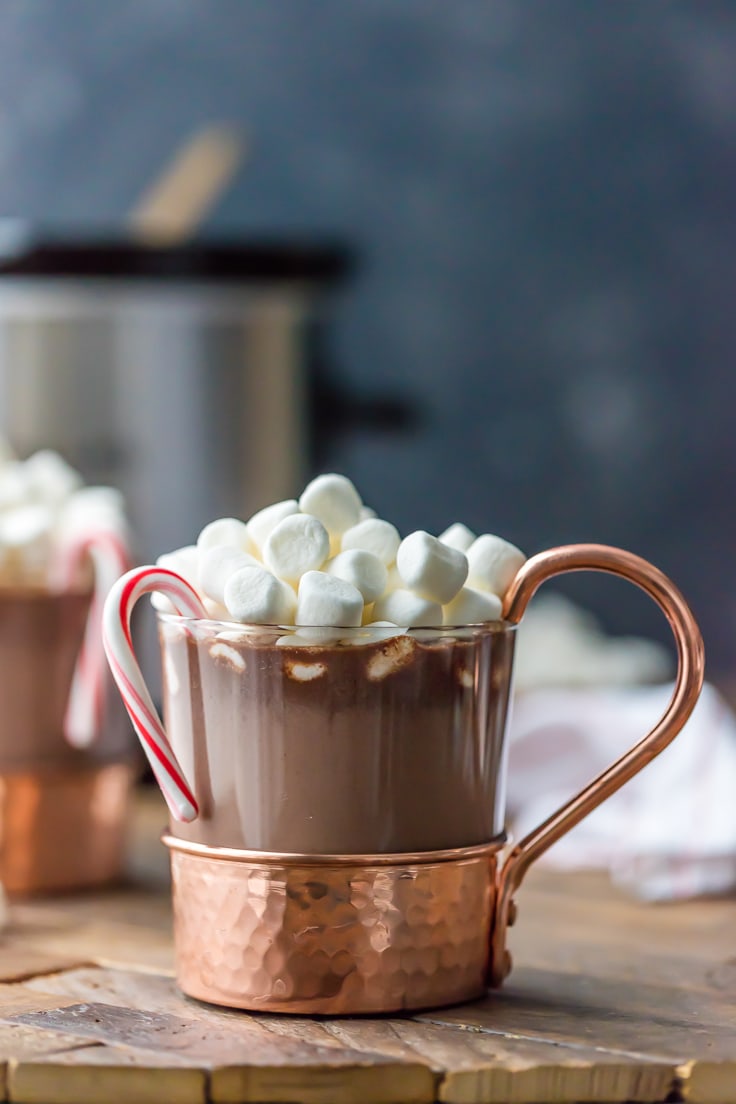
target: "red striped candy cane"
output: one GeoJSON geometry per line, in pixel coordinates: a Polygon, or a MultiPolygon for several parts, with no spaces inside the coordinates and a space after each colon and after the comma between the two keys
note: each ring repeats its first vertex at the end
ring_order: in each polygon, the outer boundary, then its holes
{"type": "Polygon", "coordinates": [[[144,594],[156,591],[169,598],[180,616],[206,620],[207,614],[195,590],[180,576],[170,570],[154,566],[145,566],[128,572],[114,584],[105,602],[103,613],[103,644],[111,670],[134,728],[140,740],[172,815],[177,819],[188,823],[198,816],[198,805],[171,747],[135,657],[130,630],[130,620],[133,607],[144,594]]]}
{"type": "Polygon", "coordinates": [[[106,668],[102,637],[102,612],[104,601],[113,584],[129,566],[128,550],[120,533],[110,530],[81,533],[62,548],[54,584],[61,590],[69,590],[75,586],[80,570],[87,558],[91,559],[94,572],[94,589],[83,640],[73,677],[64,720],[64,731],[67,741],[73,746],[82,748],[90,746],[98,736],[102,726],[105,700],[106,680],[106,668]]]}

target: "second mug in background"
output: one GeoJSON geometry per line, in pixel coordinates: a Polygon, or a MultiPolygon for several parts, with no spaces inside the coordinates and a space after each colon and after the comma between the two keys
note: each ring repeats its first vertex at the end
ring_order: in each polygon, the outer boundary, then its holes
{"type": "Polygon", "coordinates": [[[122,875],[129,792],[139,769],[129,724],[108,676],[100,635],[102,602],[110,586],[129,565],[127,530],[119,494],[109,488],[82,488],[80,478],[58,455],[45,450],[24,462],[15,459],[4,446],[0,469],[0,789],[0,880],[10,894],[34,894],[87,888],[111,882],[122,875]]]}

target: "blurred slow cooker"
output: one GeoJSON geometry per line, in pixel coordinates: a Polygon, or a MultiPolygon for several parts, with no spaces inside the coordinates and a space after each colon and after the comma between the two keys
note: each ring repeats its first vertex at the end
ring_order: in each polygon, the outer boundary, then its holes
{"type": "MultiPolygon", "coordinates": [[[[314,468],[315,415],[333,420],[352,406],[331,394],[318,355],[322,348],[330,295],[353,267],[348,249],[333,243],[213,241],[169,247],[151,247],[120,240],[53,238],[16,223],[0,225],[0,428],[23,455],[39,447],[55,447],[91,481],[118,485],[127,497],[141,560],[190,541],[208,520],[223,515],[245,516],[271,501],[293,495],[314,468]]],[[[369,402],[365,415],[381,420],[387,411],[369,402]]]]}

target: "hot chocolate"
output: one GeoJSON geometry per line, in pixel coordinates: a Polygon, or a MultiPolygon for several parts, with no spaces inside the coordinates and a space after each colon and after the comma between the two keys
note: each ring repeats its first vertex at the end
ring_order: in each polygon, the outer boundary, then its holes
{"type": "Polygon", "coordinates": [[[176,755],[197,796],[201,812],[193,824],[172,824],[179,838],[219,847],[314,854],[352,854],[420,851],[485,843],[503,830],[502,763],[514,635],[510,626],[420,631],[381,639],[370,629],[346,630],[346,642],[294,647],[276,631],[262,627],[224,631],[222,623],[191,622],[160,615],[166,729],[176,755]]]}

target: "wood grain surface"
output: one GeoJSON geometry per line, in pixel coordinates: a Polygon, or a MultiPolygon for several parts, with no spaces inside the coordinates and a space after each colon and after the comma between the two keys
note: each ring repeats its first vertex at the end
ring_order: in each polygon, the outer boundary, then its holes
{"type": "Polygon", "coordinates": [[[696,1104],[736,1104],[736,900],[723,900],[646,907],[625,897],[599,875],[558,876],[534,870],[519,895],[520,918],[510,937],[516,966],[504,989],[470,1005],[404,1017],[335,1019],[254,1015],[207,1006],[181,996],[174,982],[166,862],[158,837],[165,815],[156,795],[145,793],[138,804],[132,842],[131,884],[105,893],[12,905],[10,926],[0,941],[0,1085],[4,1099],[32,1104],[191,1104],[251,1102],[255,1104],[487,1104],[559,1104],[563,1102],[692,1101],[696,1104]]]}

